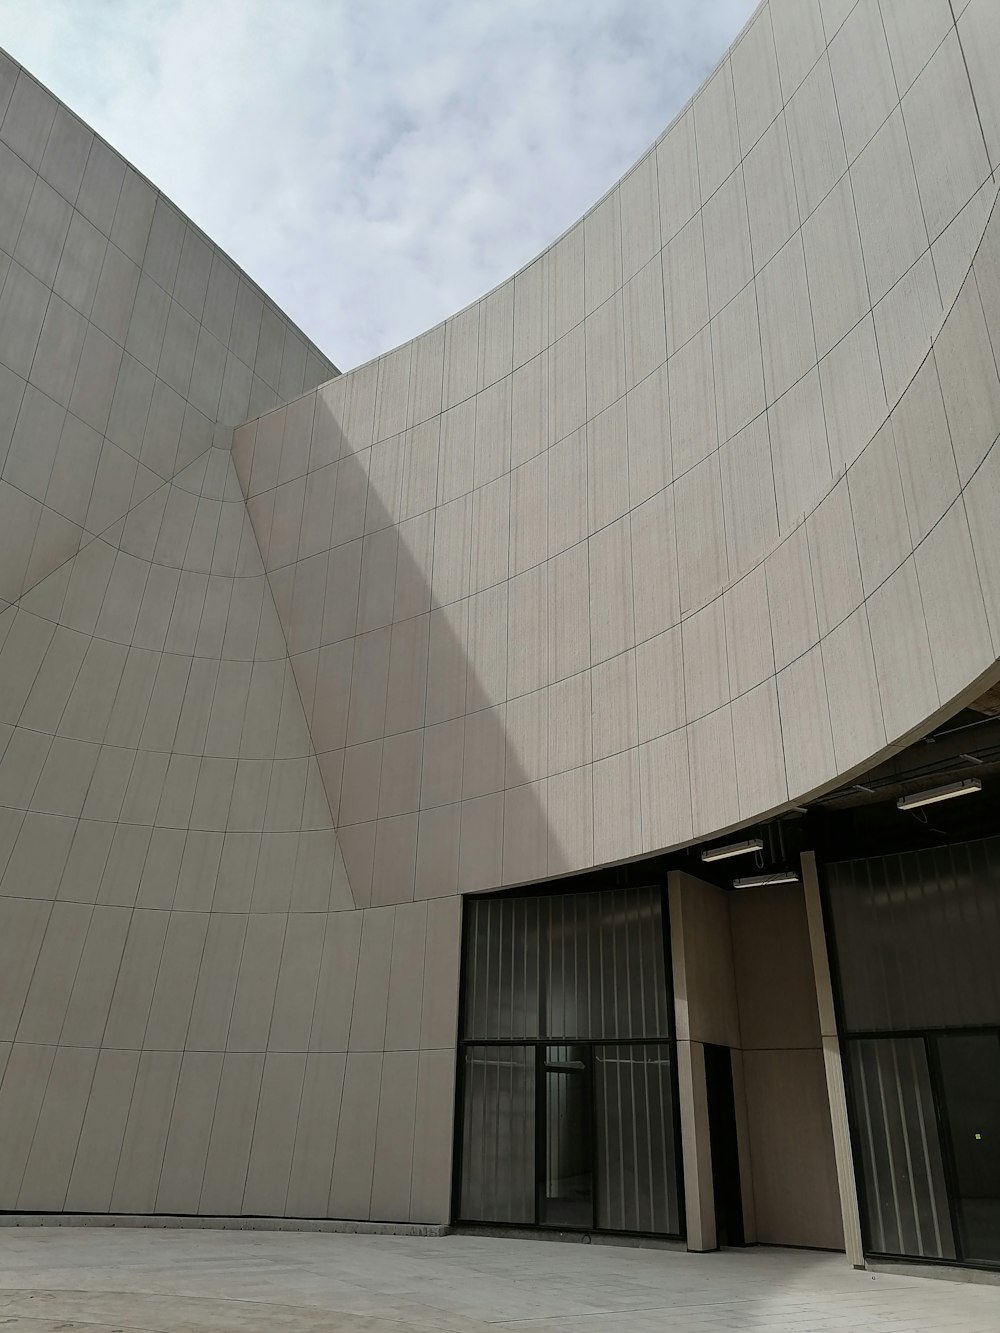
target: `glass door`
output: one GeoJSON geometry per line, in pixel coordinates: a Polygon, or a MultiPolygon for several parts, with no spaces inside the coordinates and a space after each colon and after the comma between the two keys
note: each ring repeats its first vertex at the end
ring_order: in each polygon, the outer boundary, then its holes
{"type": "Polygon", "coordinates": [[[857,1158],[866,1252],[989,1265],[1000,1265],[1000,1031],[979,1029],[847,1039],[845,1050],[851,1095],[852,1130],[857,1158]]]}
{"type": "Polygon", "coordinates": [[[592,1084],[589,1048],[584,1045],[553,1045],[538,1048],[544,1076],[537,1081],[545,1104],[537,1120],[543,1131],[543,1151],[539,1154],[542,1170],[539,1186],[539,1224],[577,1229],[591,1229],[594,1224],[594,1176],[593,1165],[592,1084]]]}
{"type": "Polygon", "coordinates": [[[1000,1263],[1000,1034],[989,1032],[939,1035],[935,1038],[941,1097],[946,1125],[951,1169],[953,1202],[963,1258],[968,1261],[1000,1263]]]}

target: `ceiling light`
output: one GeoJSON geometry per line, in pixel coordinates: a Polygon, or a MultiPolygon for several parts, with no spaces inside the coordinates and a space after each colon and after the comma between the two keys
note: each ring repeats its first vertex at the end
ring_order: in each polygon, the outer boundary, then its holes
{"type": "Polygon", "coordinates": [[[745,888],[761,887],[773,884],[784,884],[799,883],[800,877],[796,872],[788,871],[777,871],[773,873],[734,879],[732,887],[740,889],[745,888]]]}
{"type": "Polygon", "coordinates": [[[763,850],[763,839],[757,838],[702,851],[701,858],[704,862],[713,862],[731,857],[763,850]]]}
{"type": "Polygon", "coordinates": [[[897,808],[906,810],[946,800],[980,791],[982,787],[981,779],[975,778],[961,781],[901,797],[897,801],[897,808]]]}

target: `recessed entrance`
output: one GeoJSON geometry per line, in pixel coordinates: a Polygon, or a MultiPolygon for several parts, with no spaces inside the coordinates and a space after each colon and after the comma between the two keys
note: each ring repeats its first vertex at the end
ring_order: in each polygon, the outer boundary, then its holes
{"type": "Polygon", "coordinates": [[[706,1103],[707,1101],[712,1168],[716,1237],[718,1246],[742,1246],[745,1240],[736,1112],[731,1051],[727,1046],[705,1044],[706,1103]]]}

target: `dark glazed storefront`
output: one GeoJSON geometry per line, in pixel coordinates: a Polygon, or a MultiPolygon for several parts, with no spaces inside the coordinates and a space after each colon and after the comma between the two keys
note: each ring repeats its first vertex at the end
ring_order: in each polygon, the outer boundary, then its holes
{"type": "Polygon", "coordinates": [[[826,866],[827,903],[836,968],[849,1109],[865,1251],[872,1255],[1000,1267],[1000,836],[938,847],[835,863],[826,866]]]}
{"type": "Polygon", "coordinates": [[[467,900],[465,913],[454,1215],[460,1222],[680,1237],[683,1233],[683,1203],[680,1183],[676,1069],[665,890],[656,886],[467,900]]]}
{"type": "Polygon", "coordinates": [[[1000,834],[1000,718],[966,712],[848,786],[722,842],[515,893],[465,898],[452,1219],[463,1224],[684,1238],[690,1251],[757,1243],[845,1250],[858,1267],[870,1259],[1000,1269],[1000,834]]]}
{"type": "Polygon", "coordinates": [[[741,893],[680,868],[689,853],[509,894],[465,899],[452,1220],[463,1225],[683,1239],[691,1251],[762,1242],[838,1249],[843,1245],[805,906],[800,887],[780,884],[741,893]]]}

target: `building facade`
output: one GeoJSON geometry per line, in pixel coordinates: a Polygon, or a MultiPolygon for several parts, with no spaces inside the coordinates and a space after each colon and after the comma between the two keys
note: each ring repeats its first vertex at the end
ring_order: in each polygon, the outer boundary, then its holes
{"type": "Polygon", "coordinates": [[[951,1263],[1000,1264],[1000,702],[1000,375],[1000,216],[994,208],[1000,151],[1000,11],[992,0],[765,0],[713,74],[645,156],[588,214],[517,275],[428,333],[343,375],[175,208],[9,58],[0,66],[0,860],[0,1209],[13,1213],[153,1214],[532,1226],[670,1236],[697,1250],[757,1240],[951,1263]]]}

